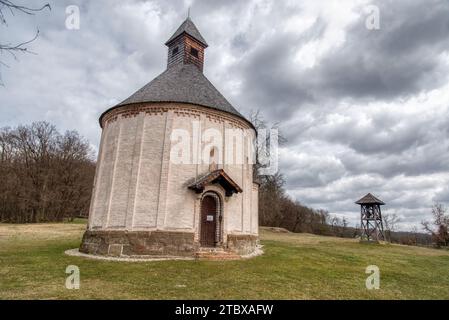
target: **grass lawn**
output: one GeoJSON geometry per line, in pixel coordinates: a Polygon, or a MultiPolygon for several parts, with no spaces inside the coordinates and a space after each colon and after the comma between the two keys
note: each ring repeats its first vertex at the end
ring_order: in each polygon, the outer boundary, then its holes
{"type": "Polygon", "coordinates": [[[63,251],[79,246],[85,224],[78,223],[26,225],[14,225],[0,224],[0,299],[430,299],[449,299],[449,251],[394,245],[361,244],[354,240],[318,236],[306,234],[276,233],[264,229],[260,232],[265,254],[249,260],[237,261],[167,261],[131,263],[102,261],[66,256],[63,251]],[[365,268],[369,265],[377,265],[381,270],[380,290],[366,290],[365,285],[365,268]],[[69,290],[65,288],[65,270],[68,265],[78,265],[81,275],[81,286],[79,290],[69,290]]]}

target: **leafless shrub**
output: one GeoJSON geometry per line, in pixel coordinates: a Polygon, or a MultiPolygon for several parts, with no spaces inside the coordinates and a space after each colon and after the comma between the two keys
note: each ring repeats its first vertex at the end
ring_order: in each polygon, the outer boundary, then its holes
{"type": "Polygon", "coordinates": [[[446,209],[443,205],[439,203],[435,203],[432,208],[433,221],[423,221],[422,225],[425,231],[431,234],[434,244],[438,247],[445,247],[449,246],[449,232],[448,234],[449,226],[449,215],[446,215],[446,209]]]}

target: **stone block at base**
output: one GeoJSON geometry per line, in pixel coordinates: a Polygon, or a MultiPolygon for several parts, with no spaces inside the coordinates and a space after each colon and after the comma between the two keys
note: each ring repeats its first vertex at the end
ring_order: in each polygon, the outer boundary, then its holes
{"type": "MultiPolygon", "coordinates": [[[[131,231],[109,230],[87,230],[84,234],[79,251],[86,254],[107,256],[112,257],[155,256],[164,256],[195,257],[200,250],[200,243],[195,240],[195,236],[193,232],[155,231],[131,231]]],[[[221,247],[221,250],[239,255],[246,255],[254,253],[258,244],[258,237],[253,235],[239,235],[227,234],[227,243],[221,247]]]]}
{"type": "Polygon", "coordinates": [[[80,248],[80,252],[89,254],[111,256],[127,256],[144,255],[167,256],[193,256],[199,247],[194,241],[194,233],[182,232],[158,231],[111,231],[101,230],[103,231],[87,230],[84,234],[80,248]]]}
{"type": "Polygon", "coordinates": [[[242,235],[228,234],[227,239],[227,250],[234,252],[240,255],[247,255],[253,253],[256,249],[257,244],[258,246],[258,237],[253,235],[242,235]]]}

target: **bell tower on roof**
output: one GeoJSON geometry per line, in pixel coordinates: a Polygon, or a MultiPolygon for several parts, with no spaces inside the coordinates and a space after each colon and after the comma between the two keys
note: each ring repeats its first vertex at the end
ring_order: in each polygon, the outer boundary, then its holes
{"type": "Polygon", "coordinates": [[[198,67],[200,71],[203,71],[204,61],[204,52],[208,45],[189,16],[180,26],[165,44],[168,48],[167,68],[179,65],[192,64],[198,67]]]}

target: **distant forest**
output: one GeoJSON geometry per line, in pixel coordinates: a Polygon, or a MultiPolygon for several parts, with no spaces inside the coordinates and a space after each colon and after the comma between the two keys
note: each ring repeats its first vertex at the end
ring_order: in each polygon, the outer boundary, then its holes
{"type": "Polygon", "coordinates": [[[45,122],[37,122],[30,125],[0,129],[0,174],[1,178],[0,191],[0,222],[17,223],[58,222],[66,220],[72,220],[78,216],[88,214],[91,192],[95,170],[95,163],[89,143],[76,132],[70,130],[61,135],[52,124],[45,122]]]}
{"type": "MultiPolygon", "coordinates": [[[[26,223],[59,222],[72,220],[76,217],[87,217],[88,213],[95,171],[95,162],[93,152],[88,141],[83,138],[75,131],[68,131],[63,134],[59,133],[54,126],[46,122],[36,122],[29,125],[12,128],[6,127],[0,129],[0,174],[2,178],[0,186],[0,223],[26,223]]],[[[281,227],[291,231],[349,238],[354,238],[360,235],[358,227],[349,227],[346,219],[335,216],[324,210],[310,208],[286,196],[284,176],[280,173],[269,176],[257,176],[257,166],[255,166],[256,178],[260,184],[259,195],[259,222],[261,226],[281,227]]],[[[427,233],[411,232],[395,232],[395,225],[397,219],[393,216],[385,215],[384,221],[386,237],[388,241],[410,245],[435,245],[440,247],[449,245],[448,227],[449,219],[441,205],[435,205],[432,213],[434,217],[433,222],[423,222],[423,226],[427,233]]],[[[256,118],[256,127],[265,124],[256,118]]]]}

